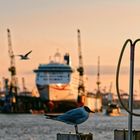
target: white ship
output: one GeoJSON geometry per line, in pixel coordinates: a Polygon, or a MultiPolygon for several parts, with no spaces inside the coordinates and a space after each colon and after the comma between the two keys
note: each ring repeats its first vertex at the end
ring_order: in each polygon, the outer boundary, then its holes
{"type": "Polygon", "coordinates": [[[75,78],[78,76],[78,72],[76,75],[75,73],[70,65],[70,58],[69,54],[64,55],[63,64],[61,61],[60,63],[61,56],[59,52],[57,52],[54,56],[54,60],[49,60],[51,61],[47,64],[40,64],[38,68],[39,69],[34,70],[34,71],[36,74],[36,84],[42,100],[47,101],[57,102],[62,101],[72,101],[77,102],[78,92],[78,78],[75,78]]]}
{"type": "Polygon", "coordinates": [[[51,61],[47,64],[41,64],[37,67],[39,68],[33,71],[36,73],[36,85],[38,89],[40,96],[40,97],[45,103],[46,104],[49,111],[50,112],[55,112],[66,111],[68,110],[76,107],[85,105],[90,107],[90,109],[94,111],[97,110],[101,110],[102,106],[101,101],[101,99],[89,95],[87,91],[87,77],[84,75],[83,77],[85,89],[85,93],[83,95],[79,95],[78,91],[79,83],[79,74],[77,70],[73,70],[70,63],[70,58],[69,54],[65,54],[63,60],[63,64],[61,60],[60,62],[61,57],[60,53],[57,52],[54,56],[54,60],[49,60],[51,61]]]}

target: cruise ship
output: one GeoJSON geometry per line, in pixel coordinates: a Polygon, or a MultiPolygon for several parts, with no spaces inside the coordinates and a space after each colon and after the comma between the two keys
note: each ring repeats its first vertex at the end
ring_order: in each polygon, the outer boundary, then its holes
{"type": "Polygon", "coordinates": [[[58,52],[56,52],[54,56],[54,60],[48,60],[51,61],[47,64],[39,64],[38,69],[37,69],[33,71],[36,73],[36,85],[40,95],[40,98],[44,101],[49,103],[50,102],[54,104],[58,104],[58,103],[66,101],[69,102],[77,102],[78,94],[78,86],[79,82],[78,77],[79,76],[77,71],[75,69],[75,72],[71,66],[71,62],[69,54],[67,53],[63,56],[63,60],[61,62],[61,54],[58,52]]]}
{"type": "Polygon", "coordinates": [[[102,103],[101,98],[97,98],[96,96],[91,96],[87,90],[87,78],[84,74],[83,81],[84,79],[85,93],[82,95],[80,95],[78,90],[79,86],[79,75],[78,71],[72,68],[69,54],[67,53],[63,56],[63,60],[61,62],[61,54],[58,52],[56,52],[53,58],[55,59],[50,59],[48,64],[39,64],[38,68],[33,71],[36,73],[36,85],[40,95],[41,100],[44,101],[45,104],[48,112],[64,112],[70,109],[85,105],[89,107],[91,110],[96,111],[100,111],[102,108],[102,103]]]}

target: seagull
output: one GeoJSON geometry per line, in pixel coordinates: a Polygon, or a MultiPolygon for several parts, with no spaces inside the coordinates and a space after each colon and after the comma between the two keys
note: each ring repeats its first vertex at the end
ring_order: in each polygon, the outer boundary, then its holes
{"type": "Polygon", "coordinates": [[[16,56],[20,56],[22,60],[26,60],[30,58],[28,56],[32,51],[33,50],[30,51],[24,55],[20,54],[22,55],[18,55],[16,56]]]}
{"type": "Polygon", "coordinates": [[[80,124],[86,121],[89,117],[89,113],[91,112],[92,113],[96,113],[92,111],[88,108],[90,107],[84,106],[81,107],[79,107],[68,111],[61,115],[55,116],[57,115],[49,115],[45,114],[46,118],[46,119],[50,119],[63,122],[67,124],[74,125],[76,134],[78,134],[78,124],[80,124]]]}

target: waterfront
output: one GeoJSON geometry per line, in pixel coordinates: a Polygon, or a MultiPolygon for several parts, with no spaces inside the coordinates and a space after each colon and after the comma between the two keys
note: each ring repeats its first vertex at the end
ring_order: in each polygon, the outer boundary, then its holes
{"type": "MultiPolygon", "coordinates": [[[[56,140],[56,134],[59,133],[67,133],[71,132],[74,133],[74,127],[70,125],[69,125],[59,122],[45,119],[44,115],[40,115],[22,114],[16,114],[10,115],[4,114],[0,114],[0,140],[50,140],[56,140]]],[[[83,124],[79,125],[79,131],[85,133],[92,133],[93,135],[93,139],[96,140],[114,140],[114,129],[126,129],[128,124],[127,119],[128,121],[127,113],[123,111],[125,115],[117,117],[113,117],[105,116],[104,113],[99,113],[91,114],[89,119],[85,122],[83,124]]],[[[140,129],[140,118],[138,117],[134,117],[133,123],[134,129],[140,129]]],[[[140,112],[140,109],[136,111],[140,112]]]]}

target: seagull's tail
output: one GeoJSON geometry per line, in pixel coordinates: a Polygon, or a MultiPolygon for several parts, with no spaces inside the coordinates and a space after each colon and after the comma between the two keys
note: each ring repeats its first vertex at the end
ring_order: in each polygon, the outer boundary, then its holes
{"type": "Polygon", "coordinates": [[[46,119],[54,119],[59,116],[57,115],[55,115],[45,114],[46,119]]]}

